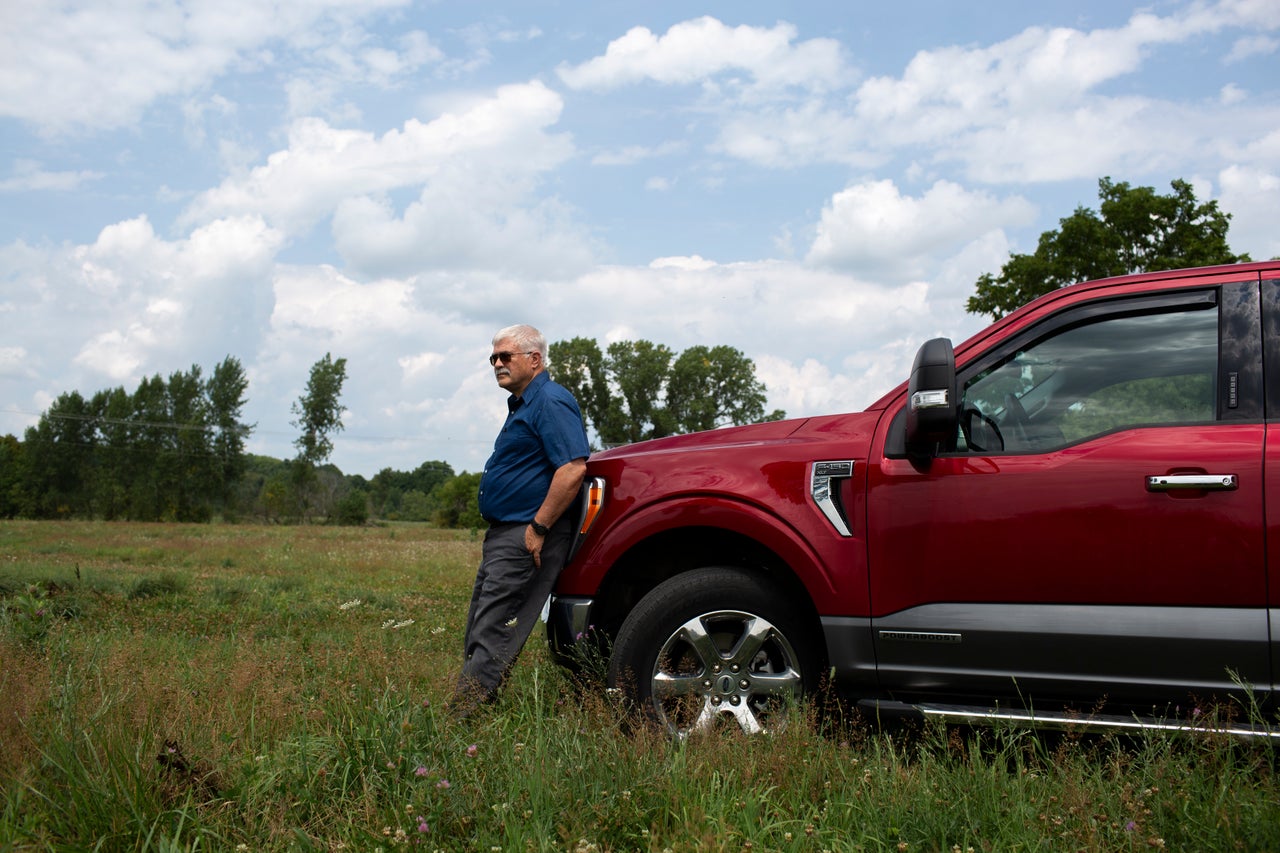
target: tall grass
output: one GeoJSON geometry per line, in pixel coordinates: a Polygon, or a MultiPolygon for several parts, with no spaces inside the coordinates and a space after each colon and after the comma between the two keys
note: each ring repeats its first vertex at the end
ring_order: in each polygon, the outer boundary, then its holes
{"type": "Polygon", "coordinates": [[[630,726],[598,689],[578,690],[552,665],[536,633],[500,703],[485,717],[462,723],[443,710],[458,664],[462,623],[479,547],[473,536],[410,525],[357,529],[4,522],[0,535],[0,850],[544,850],[607,851],[781,850],[785,851],[1280,850],[1280,790],[1271,744],[1170,734],[1125,738],[1041,735],[1022,729],[873,729],[804,712],[774,735],[695,738],[681,744],[630,726]]]}

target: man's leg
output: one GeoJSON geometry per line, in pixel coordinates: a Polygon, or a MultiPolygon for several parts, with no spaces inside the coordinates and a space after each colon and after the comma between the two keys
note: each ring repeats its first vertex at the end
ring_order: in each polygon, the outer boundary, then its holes
{"type": "Polygon", "coordinates": [[[543,605],[563,564],[569,543],[569,525],[557,525],[548,537],[543,553],[543,567],[535,567],[532,556],[524,547],[525,524],[514,524],[491,527],[485,538],[482,563],[474,589],[465,642],[465,659],[458,687],[459,693],[472,693],[483,702],[493,699],[537,621],[543,605]]]}

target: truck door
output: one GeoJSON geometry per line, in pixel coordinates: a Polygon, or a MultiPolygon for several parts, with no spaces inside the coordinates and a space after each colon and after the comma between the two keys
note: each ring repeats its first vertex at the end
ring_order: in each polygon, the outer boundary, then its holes
{"type": "Polygon", "coordinates": [[[883,686],[907,700],[978,694],[1013,703],[1097,694],[1126,704],[1173,701],[1233,689],[1235,679],[1270,688],[1263,492],[1262,360],[1259,285],[1255,280],[1080,302],[1019,331],[980,355],[963,354],[957,382],[963,428],[956,451],[922,462],[886,456],[869,471],[869,558],[874,643],[883,686]]]}

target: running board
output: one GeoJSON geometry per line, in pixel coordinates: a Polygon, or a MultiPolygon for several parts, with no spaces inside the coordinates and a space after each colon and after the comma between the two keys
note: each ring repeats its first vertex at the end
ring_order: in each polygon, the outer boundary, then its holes
{"type": "Polygon", "coordinates": [[[1207,733],[1246,737],[1266,737],[1280,740],[1280,730],[1266,726],[1194,724],[1147,717],[1096,714],[1084,715],[1061,713],[1047,713],[972,706],[932,704],[911,704],[889,701],[866,700],[858,704],[876,715],[910,716],[941,719],[952,722],[983,724],[1002,722],[1046,728],[1083,731],[1125,730],[1142,732],[1149,731],[1167,731],[1185,733],[1207,733]]]}

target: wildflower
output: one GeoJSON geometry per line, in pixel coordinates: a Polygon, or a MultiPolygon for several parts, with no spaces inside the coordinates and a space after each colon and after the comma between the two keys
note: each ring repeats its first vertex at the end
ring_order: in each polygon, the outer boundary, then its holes
{"type": "Polygon", "coordinates": [[[444,633],[447,629],[443,626],[437,626],[432,628],[430,632],[433,636],[438,635],[444,633]]]}
{"type": "Polygon", "coordinates": [[[419,816],[418,821],[418,832],[423,833],[429,832],[429,826],[426,821],[424,817],[419,816]]]}
{"type": "Polygon", "coordinates": [[[1129,820],[1124,827],[1124,831],[1129,832],[1135,831],[1137,827],[1137,823],[1133,820],[1129,820]]]}
{"type": "Polygon", "coordinates": [[[415,776],[422,777],[427,776],[429,772],[427,768],[420,765],[415,768],[414,772],[415,776]]]}
{"type": "Polygon", "coordinates": [[[356,598],[343,603],[338,607],[342,611],[346,611],[359,606],[363,603],[361,599],[356,598]]]}
{"type": "Polygon", "coordinates": [[[447,789],[451,787],[450,782],[446,779],[440,779],[436,784],[437,789],[447,789]]]}
{"type": "Polygon", "coordinates": [[[469,757],[475,757],[478,752],[478,745],[473,743],[466,748],[466,755],[469,757]]]}
{"type": "Polygon", "coordinates": [[[518,617],[514,617],[505,623],[506,627],[513,628],[517,626],[518,622],[518,617]]]}

